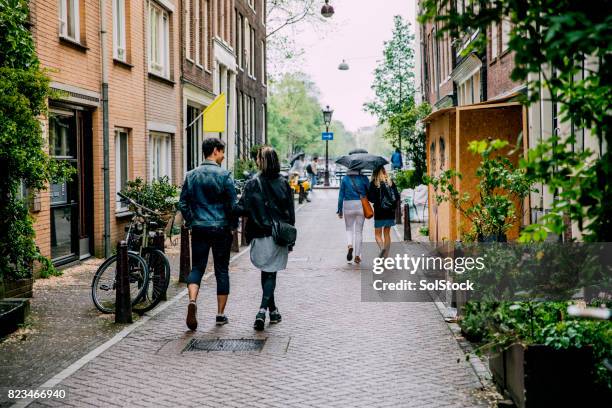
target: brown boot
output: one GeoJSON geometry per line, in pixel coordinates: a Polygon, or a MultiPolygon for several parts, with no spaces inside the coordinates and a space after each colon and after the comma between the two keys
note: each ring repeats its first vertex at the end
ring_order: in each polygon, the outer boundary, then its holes
{"type": "Polygon", "coordinates": [[[197,328],[197,324],[198,326],[196,315],[197,311],[197,307],[195,303],[196,302],[190,302],[188,306],[188,308],[186,322],[187,325],[190,330],[195,331],[197,328]]]}

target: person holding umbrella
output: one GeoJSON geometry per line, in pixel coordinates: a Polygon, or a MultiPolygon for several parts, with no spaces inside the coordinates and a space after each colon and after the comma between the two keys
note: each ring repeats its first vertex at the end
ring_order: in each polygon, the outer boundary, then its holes
{"type": "Polygon", "coordinates": [[[374,216],[375,238],[380,250],[379,258],[388,256],[391,243],[390,229],[395,225],[395,211],[400,199],[400,195],[396,186],[388,175],[384,167],[380,166],[374,170],[368,190],[368,200],[374,205],[374,216]]]}
{"type": "Polygon", "coordinates": [[[342,178],[339,192],[337,213],[340,219],[344,218],[346,231],[348,249],[346,259],[350,262],[354,258],[354,262],[358,265],[361,261],[361,251],[363,231],[363,226],[365,219],[364,205],[361,198],[368,196],[368,190],[369,182],[366,176],[361,174],[361,170],[381,166],[387,163],[386,159],[365,153],[354,153],[341,157],[335,162],[348,168],[347,176],[342,178]]]}

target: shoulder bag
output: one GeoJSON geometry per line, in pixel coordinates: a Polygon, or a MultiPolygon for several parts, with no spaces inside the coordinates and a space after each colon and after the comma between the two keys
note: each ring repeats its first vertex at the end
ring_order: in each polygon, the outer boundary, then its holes
{"type": "Polygon", "coordinates": [[[399,199],[396,194],[393,188],[385,183],[386,182],[381,182],[380,189],[380,205],[381,209],[386,210],[394,210],[397,206],[399,199]]]}
{"type": "Polygon", "coordinates": [[[352,183],[355,190],[359,195],[363,210],[364,216],[366,219],[370,219],[374,216],[374,212],[371,205],[366,196],[361,194],[358,190],[355,182],[352,176],[346,176],[350,178],[351,182],[352,183]]]}
{"type": "MultiPolygon", "coordinates": [[[[270,196],[267,195],[260,177],[256,177],[256,178],[263,196],[265,200],[264,204],[266,211],[272,222],[272,237],[275,243],[280,246],[286,246],[291,247],[295,245],[297,234],[297,229],[292,225],[280,219],[273,217],[270,211],[271,208],[270,201],[266,198],[270,196]]],[[[273,206],[277,209],[276,205],[273,206]]]]}

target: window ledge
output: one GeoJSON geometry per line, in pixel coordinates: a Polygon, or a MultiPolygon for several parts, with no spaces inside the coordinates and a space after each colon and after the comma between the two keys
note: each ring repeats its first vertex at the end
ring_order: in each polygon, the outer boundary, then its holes
{"type": "Polygon", "coordinates": [[[150,78],[169,85],[173,86],[177,83],[176,82],[172,80],[161,76],[152,72],[148,72],[148,77],[150,78]]]}
{"type": "Polygon", "coordinates": [[[83,44],[63,36],[59,36],[59,39],[60,43],[75,49],[79,51],[85,52],[89,50],[89,48],[83,44]]]}
{"type": "Polygon", "coordinates": [[[125,218],[130,217],[134,215],[133,211],[128,210],[130,209],[125,209],[121,208],[123,209],[116,209],[115,216],[117,218],[125,218]]]}
{"type": "Polygon", "coordinates": [[[123,67],[131,70],[134,66],[134,65],[127,62],[128,61],[124,61],[114,58],[113,57],[113,61],[114,65],[123,67]]]}

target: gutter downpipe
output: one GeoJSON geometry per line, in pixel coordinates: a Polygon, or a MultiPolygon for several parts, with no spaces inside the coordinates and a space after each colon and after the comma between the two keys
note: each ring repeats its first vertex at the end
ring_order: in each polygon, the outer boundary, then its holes
{"type": "Polygon", "coordinates": [[[109,257],[111,253],[110,234],[110,191],[109,168],[109,119],[108,76],[108,72],[106,50],[106,35],[107,35],[105,14],[106,6],[106,0],[99,0],[100,16],[100,39],[101,45],[102,97],[103,129],[103,178],[104,200],[104,254],[105,258],[109,257]]]}

